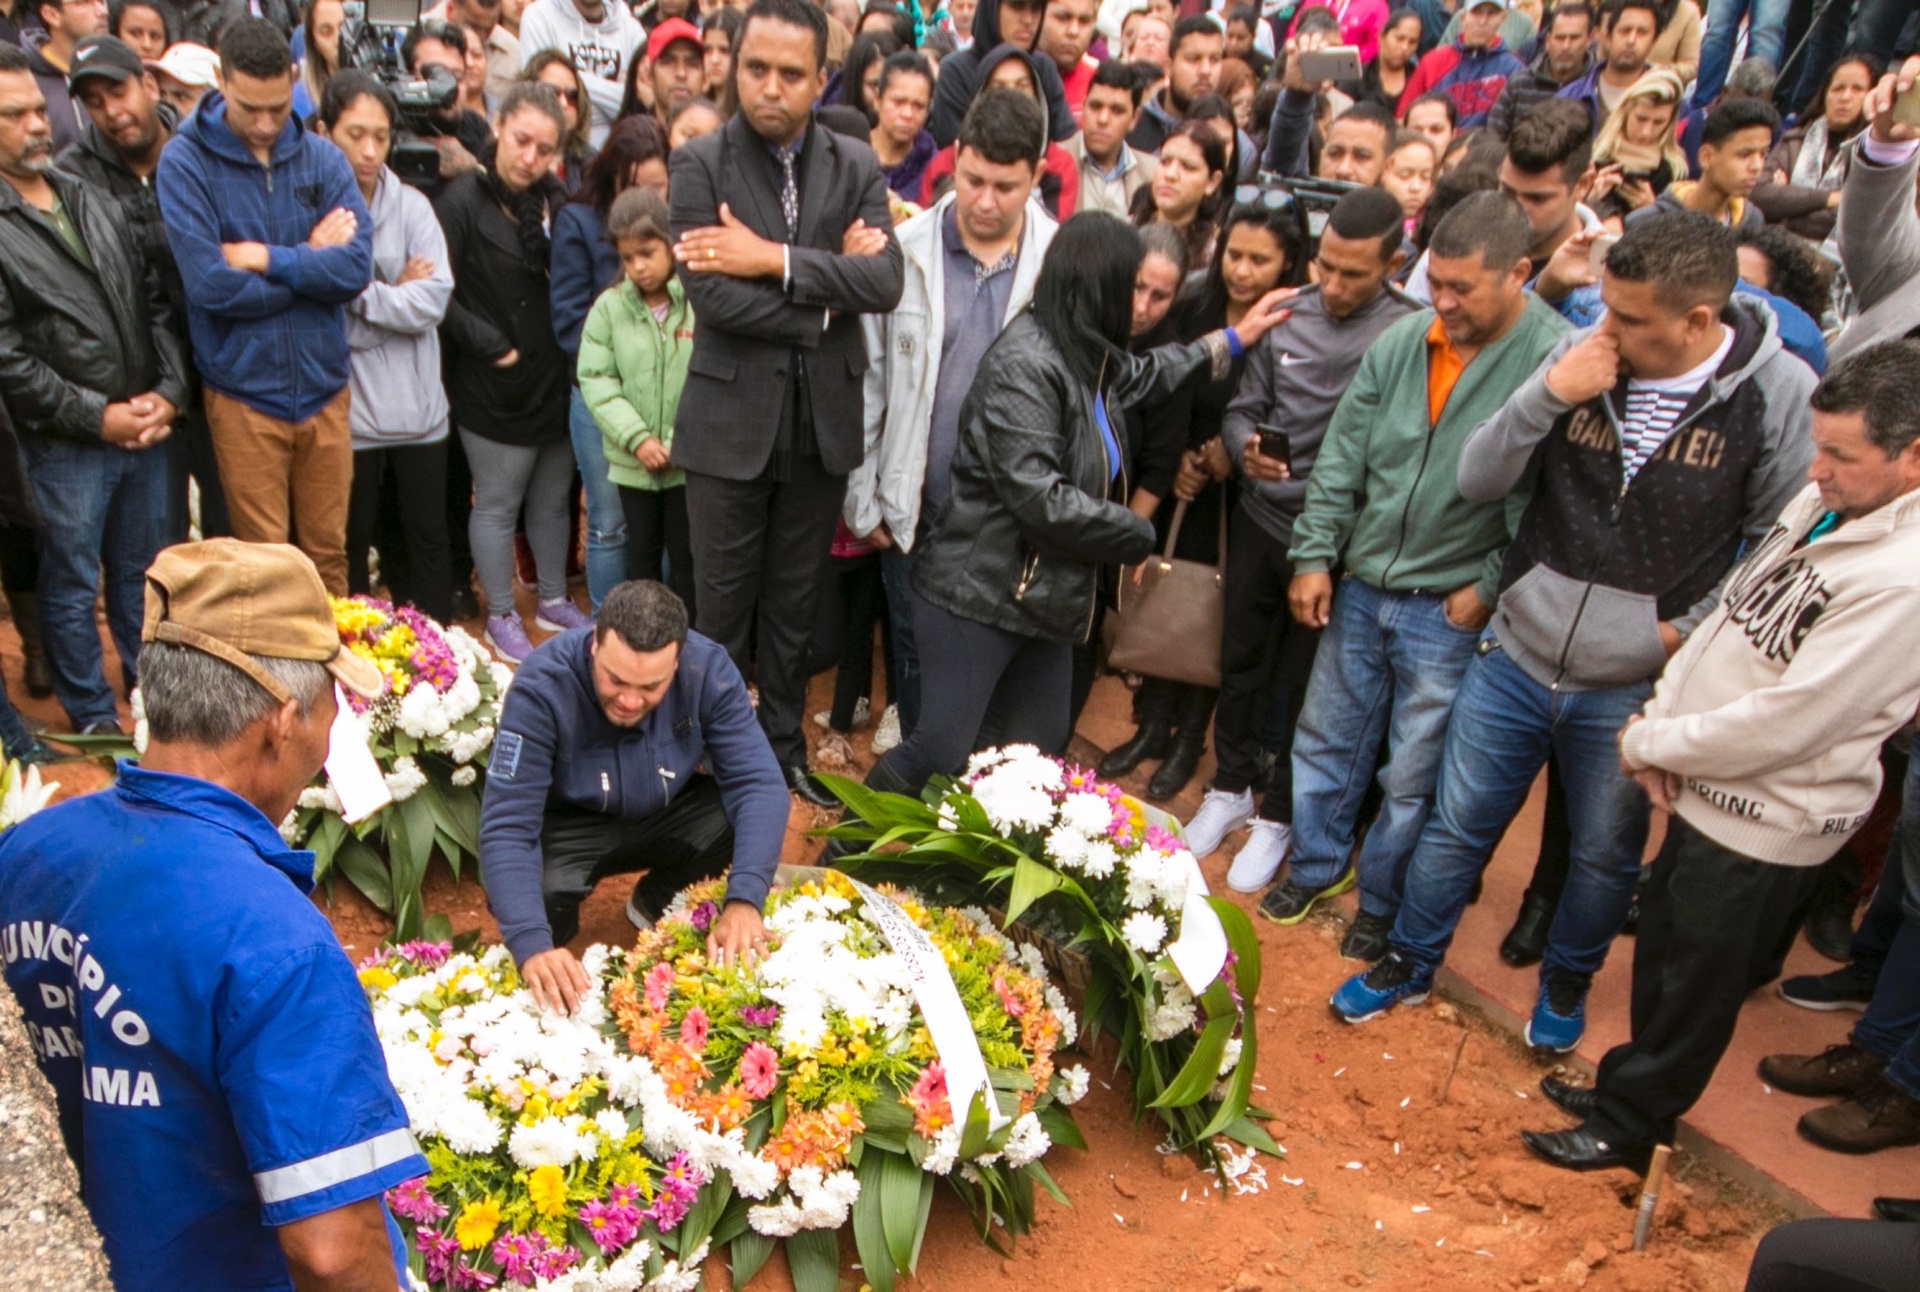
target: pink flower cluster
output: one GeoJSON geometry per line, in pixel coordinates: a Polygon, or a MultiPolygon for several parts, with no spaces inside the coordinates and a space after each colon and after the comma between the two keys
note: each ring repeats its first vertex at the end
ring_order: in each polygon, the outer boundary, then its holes
{"type": "Polygon", "coordinates": [[[446,1283],[452,1276],[454,1270],[460,1267],[459,1257],[460,1249],[458,1242],[450,1235],[422,1226],[415,1232],[415,1243],[423,1258],[425,1279],[430,1283],[446,1283]]]}
{"type": "Polygon", "coordinates": [[[571,1246],[554,1247],[545,1236],[537,1232],[507,1236],[494,1243],[491,1254],[507,1279],[529,1288],[539,1280],[550,1280],[566,1273],[581,1261],[581,1253],[571,1246]]]}
{"type": "Polygon", "coordinates": [[[653,965],[646,973],[643,985],[646,1002],[650,1010],[656,1013],[664,1013],[670,998],[675,976],[672,964],[664,960],[653,965]]]}
{"type": "Polygon", "coordinates": [[[780,1019],[780,1005],[769,1003],[762,1005],[747,1006],[740,1010],[739,1017],[745,1025],[758,1028],[770,1028],[780,1019]]]}
{"type": "Polygon", "coordinates": [[[416,682],[424,681],[443,694],[452,688],[459,679],[459,665],[436,625],[412,606],[403,606],[393,611],[394,620],[408,627],[416,637],[416,646],[409,659],[409,668],[416,682]]]}
{"type": "Polygon", "coordinates": [[[427,1177],[418,1177],[389,1189],[386,1195],[387,1206],[395,1215],[424,1226],[439,1221],[449,1214],[448,1209],[432,1197],[427,1188],[427,1177]]]}
{"type": "Polygon", "coordinates": [[[682,1151],[673,1156],[665,1166],[661,1188],[653,1203],[642,1215],[664,1233],[672,1230],[682,1221],[702,1186],[707,1182],[706,1172],[691,1163],[686,1152],[682,1151]]]}
{"type": "Polygon", "coordinates": [[[381,964],[395,956],[422,969],[430,970],[438,968],[445,963],[452,953],[452,947],[446,943],[417,940],[377,949],[362,960],[357,967],[362,969],[381,964]]]}
{"type": "MultiPolygon", "coordinates": [[[[763,1042],[753,1041],[744,1051],[738,1069],[738,1078],[743,1089],[750,1098],[757,1100],[770,1098],[778,1079],[778,1061],[776,1053],[763,1042]]],[[[742,1010],[742,1020],[752,1022],[746,1018],[748,1010],[742,1010]]]]}
{"type": "Polygon", "coordinates": [[[579,1209],[578,1218],[595,1244],[603,1254],[610,1255],[628,1246],[637,1236],[645,1216],[638,1205],[639,1189],[633,1185],[615,1185],[609,1191],[608,1198],[588,1203],[579,1209]]]}
{"type": "Polygon", "coordinates": [[[697,932],[706,933],[718,915],[718,906],[713,901],[703,901],[689,913],[689,923],[697,932]]]}

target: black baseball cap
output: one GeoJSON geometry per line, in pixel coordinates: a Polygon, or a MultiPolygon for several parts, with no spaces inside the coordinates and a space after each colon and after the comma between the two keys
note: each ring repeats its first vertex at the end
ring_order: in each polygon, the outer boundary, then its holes
{"type": "Polygon", "coordinates": [[[138,54],[122,40],[110,35],[94,35],[82,39],[75,47],[69,68],[68,89],[75,92],[84,78],[103,77],[115,83],[120,83],[142,76],[146,69],[138,54]]]}

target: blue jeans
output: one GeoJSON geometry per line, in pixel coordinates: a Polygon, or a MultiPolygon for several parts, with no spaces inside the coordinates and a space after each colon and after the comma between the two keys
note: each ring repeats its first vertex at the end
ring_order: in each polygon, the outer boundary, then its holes
{"type": "Polygon", "coordinates": [[[1390,919],[1399,906],[1409,859],[1430,811],[1453,697],[1472,655],[1478,633],[1456,627],[1446,618],[1444,598],[1429,594],[1385,591],[1347,577],[1336,588],[1330,620],[1319,645],[1292,747],[1294,795],[1291,882],[1308,889],[1325,888],[1341,876],[1353,851],[1358,813],[1375,772],[1383,734],[1387,737],[1389,762],[1379,773],[1384,799],[1357,861],[1361,911],[1390,919]]]}
{"type": "Polygon", "coordinates": [[[1785,27],[1791,0],[1709,0],[1696,87],[1692,102],[1693,107],[1704,108],[1713,102],[1724,87],[1732,64],[1732,55],[1742,18],[1748,19],[1747,56],[1765,59],[1777,72],[1784,57],[1785,27]]]}
{"type": "Polygon", "coordinates": [[[1570,874],[1551,928],[1542,972],[1557,968],[1590,975],[1600,968],[1629,908],[1648,831],[1650,805],[1645,795],[1619,768],[1615,739],[1628,718],[1641,710],[1652,689],[1648,682],[1594,691],[1555,691],[1531,679],[1488,635],[1460,687],[1447,737],[1434,812],[1419,841],[1392,937],[1393,945],[1428,973],[1441,964],[1476,881],[1551,752],[1556,758],[1567,793],[1572,849],[1570,874]]]}
{"type": "Polygon", "coordinates": [[[1902,812],[1878,887],[1854,943],[1856,959],[1866,966],[1877,960],[1878,976],[1869,1006],[1853,1030],[1850,1040],[1859,1048],[1888,1059],[1887,1077],[1908,1094],[1920,1099],[1920,758],[1911,759],[1903,793],[1902,812]]]}
{"type": "Polygon", "coordinates": [[[571,391],[569,406],[569,433],[574,456],[584,483],[587,525],[585,571],[591,603],[596,612],[610,589],[627,578],[627,526],[617,486],[609,480],[602,434],[576,387],[571,391]]]}
{"type": "Polygon", "coordinates": [[[920,715],[920,660],[914,628],[913,597],[910,586],[914,557],[895,548],[881,553],[881,570],[891,630],[894,666],[895,700],[902,740],[912,736],[920,715]]]}
{"type": "Polygon", "coordinates": [[[103,570],[108,626],[130,688],[139,651],[147,569],[161,547],[168,513],[169,460],[163,447],[133,452],[109,445],[23,435],[33,487],[45,521],[39,535],[39,595],[46,650],[58,700],[75,731],[95,722],[117,722],[115,693],[103,674],[103,653],[93,611],[103,570]]]}

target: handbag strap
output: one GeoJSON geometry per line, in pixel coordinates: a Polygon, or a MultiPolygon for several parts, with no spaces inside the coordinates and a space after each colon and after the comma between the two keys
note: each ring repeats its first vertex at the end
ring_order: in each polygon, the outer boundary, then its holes
{"type": "MultiPolygon", "coordinates": [[[[1174,558],[1178,538],[1185,519],[1189,503],[1180,499],[1171,520],[1162,553],[1163,558],[1170,561],[1174,558]]],[[[1217,567],[1224,578],[1227,558],[1227,503],[1223,496],[1218,516],[1217,567]]]]}

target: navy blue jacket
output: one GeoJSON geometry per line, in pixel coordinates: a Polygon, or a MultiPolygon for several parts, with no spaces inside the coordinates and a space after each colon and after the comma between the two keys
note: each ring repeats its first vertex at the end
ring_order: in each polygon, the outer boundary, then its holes
{"type": "Polygon", "coordinates": [[[343,152],[325,139],[302,130],[296,117],[289,119],[271,150],[271,167],[263,167],[225,122],[223,96],[209,92],[163,151],[155,178],[163,219],[183,282],[194,361],[206,385],[275,420],[298,422],[312,417],[346,387],[350,368],[343,307],[365,289],[372,277],[372,221],[343,152]],[[359,220],[355,237],[346,245],[318,250],[306,246],[311,230],[328,212],[343,206],[359,220]],[[260,242],[270,247],[269,270],[263,274],[231,269],[223,259],[221,243],[260,242]]]}
{"type": "Polygon", "coordinates": [[[598,296],[623,278],[619,253],[606,236],[604,223],[591,204],[569,201],[553,219],[549,278],[552,321],[558,344],[569,360],[569,376],[578,356],[584,323],[598,296]]]}
{"type": "Polygon", "coordinates": [[[481,811],[480,860],[489,903],[516,964],[553,946],[543,902],[541,834],[545,810],[562,805],[636,819],[662,810],[702,763],[717,782],[736,841],[726,898],[762,906],[779,860],[791,802],[778,764],[756,718],[743,681],[723,648],[699,634],[689,634],[673,681],[659,705],[634,728],[618,728],[604,716],[593,685],[590,650],[594,629],[582,628],[551,638],[530,655],[514,676],[491,753],[481,811]]]}

